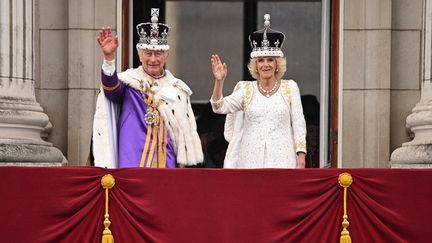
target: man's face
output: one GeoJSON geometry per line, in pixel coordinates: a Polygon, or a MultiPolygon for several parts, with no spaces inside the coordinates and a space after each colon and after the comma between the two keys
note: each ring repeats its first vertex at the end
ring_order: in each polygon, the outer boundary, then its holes
{"type": "Polygon", "coordinates": [[[156,77],[162,75],[163,73],[163,68],[166,62],[168,56],[168,52],[158,51],[146,50],[142,50],[139,55],[141,63],[143,68],[146,73],[156,77]]]}

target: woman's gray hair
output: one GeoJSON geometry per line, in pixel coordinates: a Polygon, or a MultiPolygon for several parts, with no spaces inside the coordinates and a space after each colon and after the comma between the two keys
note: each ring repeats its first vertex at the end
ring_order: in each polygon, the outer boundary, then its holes
{"type": "MultiPolygon", "coordinates": [[[[275,73],[276,80],[280,80],[283,76],[285,73],[287,69],[287,62],[285,57],[273,57],[276,61],[276,69],[277,71],[275,73]]],[[[257,71],[257,66],[256,61],[259,57],[255,58],[251,58],[248,65],[249,72],[254,79],[259,80],[259,75],[257,71]]]]}

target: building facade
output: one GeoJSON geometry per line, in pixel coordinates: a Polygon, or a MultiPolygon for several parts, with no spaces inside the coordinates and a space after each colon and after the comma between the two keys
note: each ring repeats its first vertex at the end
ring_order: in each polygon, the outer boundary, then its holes
{"type": "MultiPolygon", "coordinates": [[[[212,83],[209,59],[195,58],[195,52],[185,47],[185,43],[192,42],[195,48],[224,54],[232,64],[231,72],[234,80],[240,80],[244,66],[243,56],[247,56],[243,40],[249,30],[262,26],[260,15],[269,10],[274,24],[278,23],[291,42],[285,45],[288,61],[288,73],[292,70],[297,80],[313,79],[299,86],[307,94],[314,94],[320,102],[320,167],[429,167],[432,162],[432,92],[431,88],[432,0],[393,0],[280,1],[271,6],[263,1],[257,1],[251,8],[250,1],[225,2],[221,1],[188,2],[178,1],[88,0],[22,0],[1,2],[1,66],[0,110],[4,111],[0,123],[2,131],[0,135],[0,146],[28,135],[54,151],[60,150],[71,166],[85,165],[90,151],[93,114],[99,87],[102,58],[96,39],[99,29],[109,25],[129,44],[123,43],[117,55],[118,69],[134,66],[133,55],[134,16],[138,2],[149,5],[153,2],[164,5],[164,20],[173,27],[170,42],[172,49],[167,67],[186,80],[195,93],[195,104],[203,103],[211,91],[205,83],[212,83]],[[42,117],[43,122],[36,122],[38,127],[29,135],[18,128],[8,125],[17,120],[7,118],[6,114],[20,110],[19,105],[7,105],[13,102],[22,103],[22,99],[31,101],[34,113],[25,115],[32,119],[36,116],[42,117]],[[304,27],[295,29],[296,18],[300,23],[308,23],[319,28],[304,27]],[[409,153],[422,153],[418,159],[410,162],[407,158],[412,157],[409,153]],[[211,16],[209,8],[220,11],[219,15],[211,16]],[[295,45],[306,44],[308,48],[289,48],[295,45]],[[301,10],[284,14],[294,7],[301,10]],[[401,156],[392,152],[404,149],[401,156]],[[36,136],[41,131],[45,141],[36,136]],[[201,63],[209,63],[202,67],[196,67],[201,63]],[[204,27],[198,24],[207,21],[204,27]],[[215,41],[220,38],[228,42],[215,41]],[[336,148],[336,154],[332,154],[332,149],[336,148]],[[312,34],[318,37],[316,43],[312,34]],[[412,140],[416,143],[405,144],[412,140]]],[[[57,153],[52,160],[64,164],[65,160],[57,153]]],[[[0,150],[0,153],[13,153],[13,150],[0,150]]],[[[33,121],[28,127],[36,127],[33,121]]],[[[228,86],[226,93],[235,85],[228,86]]],[[[11,157],[2,157],[5,162],[11,157]]]]}

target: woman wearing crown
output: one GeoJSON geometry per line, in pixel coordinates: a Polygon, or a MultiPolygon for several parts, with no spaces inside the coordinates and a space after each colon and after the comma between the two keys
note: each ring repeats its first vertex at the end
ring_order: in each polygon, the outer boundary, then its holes
{"type": "Polygon", "coordinates": [[[281,79],[286,70],[286,61],[281,50],[284,37],[283,33],[270,29],[270,17],[267,13],[264,17],[264,29],[251,34],[249,38],[253,49],[248,67],[251,74],[257,81],[241,81],[235,86],[233,94],[223,97],[222,93],[224,81],[227,75],[227,64],[223,63],[218,55],[212,55],[211,60],[212,71],[215,78],[214,88],[211,100],[213,111],[220,114],[227,114],[224,134],[229,144],[224,163],[224,168],[304,168],[305,164],[306,142],[306,128],[302,108],[299,89],[295,81],[281,79]]]}

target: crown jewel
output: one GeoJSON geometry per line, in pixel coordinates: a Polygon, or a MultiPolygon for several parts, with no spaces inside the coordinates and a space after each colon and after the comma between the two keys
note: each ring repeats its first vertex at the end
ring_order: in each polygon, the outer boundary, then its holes
{"type": "Polygon", "coordinates": [[[283,44],[285,37],[283,33],[270,28],[270,15],[265,13],[264,18],[264,29],[253,32],[249,37],[252,49],[251,55],[250,53],[251,58],[269,56],[280,57],[284,56],[281,48],[283,44]]]}
{"type": "Polygon", "coordinates": [[[142,49],[164,51],[168,51],[169,47],[167,38],[168,36],[168,32],[170,27],[166,24],[158,23],[159,12],[159,8],[151,8],[151,22],[143,23],[136,25],[137,32],[139,36],[139,43],[137,44],[137,48],[142,49]]]}

